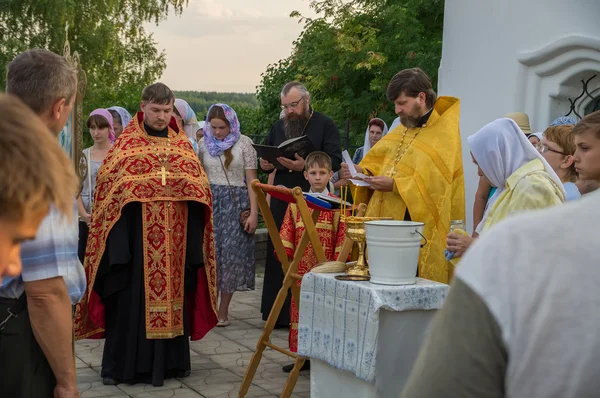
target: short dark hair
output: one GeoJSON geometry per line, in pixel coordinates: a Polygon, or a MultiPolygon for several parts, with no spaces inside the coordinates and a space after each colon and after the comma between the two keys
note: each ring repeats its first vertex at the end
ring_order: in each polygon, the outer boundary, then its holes
{"type": "Polygon", "coordinates": [[[316,151],[311,153],[306,157],[305,162],[305,171],[308,171],[312,167],[321,167],[327,169],[328,171],[332,171],[332,162],[330,157],[327,153],[320,151],[316,151]]]}
{"type": "Polygon", "coordinates": [[[591,130],[595,134],[597,138],[600,138],[600,111],[596,111],[587,115],[580,121],[576,124],[572,131],[572,135],[577,135],[585,132],[591,130]]]}
{"type": "Polygon", "coordinates": [[[426,96],[426,103],[428,107],[433,107],[437,97],[435,91],[433,90],[431,80],[423,70],[419,68],[412,68],[410,69],[405,69],[397,73],[391,80],[387,89],[387,96],[389,100],[393,102],[403,93],[407,96],[414,98],[418,96],[422,91],[426,96]]]}
{"type": "Polygon", "coordinates": [[[142,100],[146,103],[153,103],[161,105],[168,105],[173,104],[175,100],[175,96],[169,87],[162,83],[158,82],[144,88],[142,95],[142,100]]]}
{"type": "Polygon", "coordinates": [[[45,49],[30,49],[16,56],[8,65],[6,79],[6,92],[18,97],[38,115],[49,109],[59,100],[64,98],[69,104],[76,94],[77,80],[77,70],[71,66],[65,58],[45,49]]]}

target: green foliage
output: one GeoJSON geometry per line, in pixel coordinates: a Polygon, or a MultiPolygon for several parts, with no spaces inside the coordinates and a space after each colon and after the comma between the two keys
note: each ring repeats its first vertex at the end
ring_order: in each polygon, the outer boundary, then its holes
{"type": "MultiPolygon", "coordinates": [[[[159,53],[152,35],[145,32],[142,26],[145,22],[158,22],[166,17],[171,9],[180,14],[188,0],[76,0],[3,0],[0,14],[0,65],[6,65],[17,54],[29,48],[46,48],[59,54],[63,54],[67,25],[71,51],[80,53],[82,67],[86,71],[88,84],[84,104],[84,115],[96,108],[117,105],[123,106],[133,113],[138,109],[142,89],[160,76],[165,67],[165,53],[159,53]]],[[[0,73],[0,88],[5,87],[5,73],[0,73]]]]}
{"type": "Polygon", "coordinates": [[[441,53],[444,1],[438,0],[313,0],[310,5],[319,15],[313,19],[305,18],[298,12],[292,13],[292,17],[298,17],[305,25],[304,31],[294,43],[294,50],[290,57],[268,67],[257,90],[257,96],[265,125],[269,125],[276,120],[279,112],[281,87],[289,80],[303,81],[311,93],[313,106],[333,119],[342,131],[347,120],[349,121],[351,146],[361,145],[368,120],[373,117],[380,117],[390,124],[396,116],[392,104],[386,97],[387,84],[394,74],[405,68],[420,67],[432,78],[435,87],[437,83],[437,70],[440,63],[441,53]]]}
{"type": "Polygon", "coordinates": [[[209,92],[187,91],[176,91],[175,96],[188,102],[192,108],[196,113],[198,120],[204,120],[211,105],[218,103],[225,103],[232,107],[237,113],[241,128],[242,133],[249,136],[254,139],[262,132],[262,127],[259,110],[257,109],[258,105],[258,101],[255,94],[245,93],[231,93],[209,92]]]}
{"type": "Polygon", "coordinates": [[[218,103],[224,103],[233,107],[237,113],[238,107],[242,106],[250,108],[255,108],[259,105],[256,96],[252,93],[230,93],[210,92],[188,91],[175,91],[175,96],[184,100],[187,101],[198,116],[199,120],[203,120],[211,105],[218,103]]]}

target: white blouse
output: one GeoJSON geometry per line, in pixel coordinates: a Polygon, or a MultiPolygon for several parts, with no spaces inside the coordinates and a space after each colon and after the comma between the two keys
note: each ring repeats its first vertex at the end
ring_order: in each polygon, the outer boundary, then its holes
{"type": "MultiPolygon", "coordinates": [[[[248,136],[241,135],[239,139],[232,148],[233,160],[227,169],[227,176],[232,186],[245,186],[245,170],[257,170],[257,153],[252,145],[252,141],[248,136]]],[[[219,185],[227,185],[227,180],[218,157],[214,157],[210,155],[207,149],[203,137],[199,143],[199,149],[198,156],[207,174],[210,184],[219,185]]],[[[221,160],[225,166],[225,155],[220,155],[221,160]]]]}

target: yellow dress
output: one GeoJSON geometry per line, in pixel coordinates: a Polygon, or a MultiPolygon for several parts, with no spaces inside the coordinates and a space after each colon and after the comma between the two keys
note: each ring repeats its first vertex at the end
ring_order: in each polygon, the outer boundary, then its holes
{"type": "Polygon", "coordinates": [[[428,241],[421,251],[419,262],[418,273],[420,277],[448,284],[453,272],[453,265],[443,257],[451,220],[465,220],[465,198],[461,143],[459,128],[460,105],[458,98],[448,97],[439,97],[435,104],[433,111],[425,126],[408,129],[401,124],[385,136],[367,153],[360,164],[365,174],[373,176],[391,176],[394,180],[393,192],[374,191],[364,187],[357,187],[356,203],[368,203],[366,216],[391,217],[403,221],[407,208],[412,221],[424,222],[424,234],[428,241]]]}
{"type": "Polygon", "coordinates": [[[541,160],[536,159],[529,162],[518,169],[506,179],[506,187],[489,211],[487,219],[485,222],[483,231],[487,230],[510,215],[519,212],[531,210],[541,209],[563,203],[565,200],[564,195],[561,190],[545,171],[544,165],[541,160]]]}

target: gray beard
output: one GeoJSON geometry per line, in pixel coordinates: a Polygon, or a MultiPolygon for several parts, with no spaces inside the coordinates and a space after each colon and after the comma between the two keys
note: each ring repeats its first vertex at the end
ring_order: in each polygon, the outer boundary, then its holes
{"type": "Polygon", "coordinates": [[[290,139],[299,137],[303,134],[305,125],[307,121],[307,117],[302,116],[298,116],[293,118],[283,117],[283,126],[285,134],[286,139],[290,139]]]}
{"type": "Polygon", "coordinates": [[[404,117],[401,117],[400,120],[401,124],[407,128],[416,128],[419,123],[421,119],[421,117],[415,117],[408,116],[404,117]]]}

